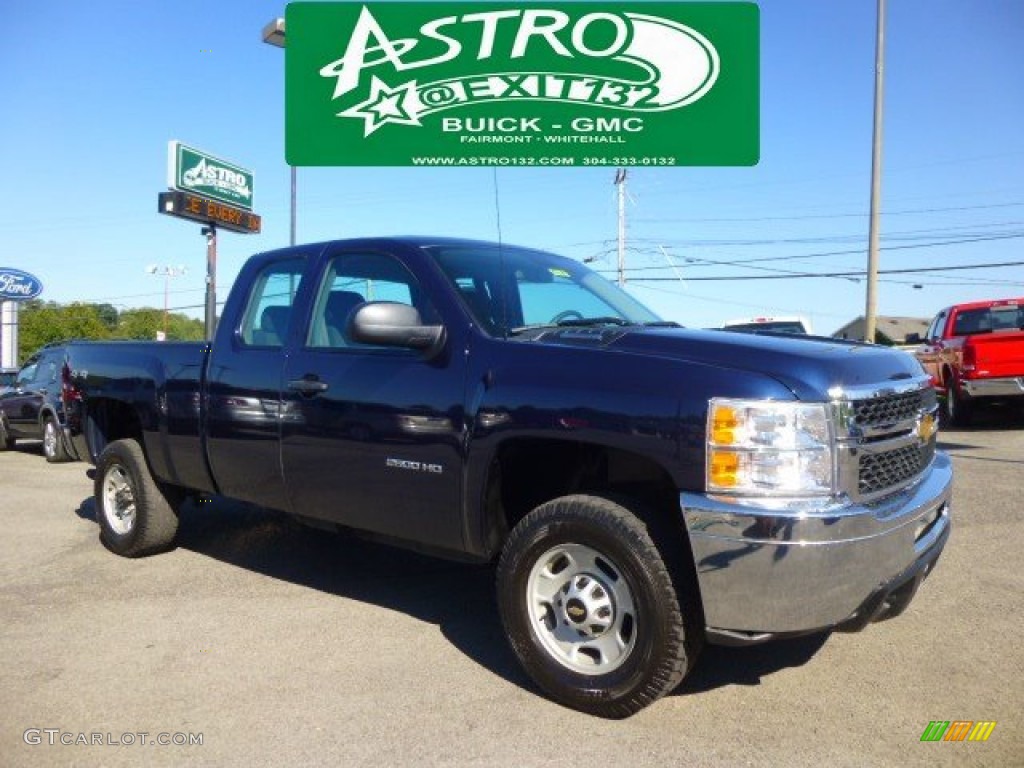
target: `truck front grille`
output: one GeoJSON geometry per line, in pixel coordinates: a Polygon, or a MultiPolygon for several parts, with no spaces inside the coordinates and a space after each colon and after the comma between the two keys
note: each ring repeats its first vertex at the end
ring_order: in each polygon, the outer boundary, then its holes
{"type": "Polygon", "coordinates": [[[916,381],[908,381],[900,387],[846,391],[839,396],[837,404],[841,416],[839,436],[842,457],[840,467],[841,487],[858,499],[869,501],[904,488],[927,470],[935,454],[936,438],[933,428],[937,414],[937,402],[935,392],[923,377],[916,381]]]}
{"type": "Polygon", "coordinates": [[[936,401],[935,390],[926,389],[853,401],[853,421],[859,428],[883,428],[903,422],[914,421],[923,413],[931,411],[935,407],[936,401]]]}
{"type": "Polygon", "coordinates": [[[915,477],[926,469],[934,456],[936,439],[932,438],[922,445],[909,445],[891,450],[877,453],[863,454],[859,461],[858,490],[862,496],[873,494],[895,487],[915,477]]]}

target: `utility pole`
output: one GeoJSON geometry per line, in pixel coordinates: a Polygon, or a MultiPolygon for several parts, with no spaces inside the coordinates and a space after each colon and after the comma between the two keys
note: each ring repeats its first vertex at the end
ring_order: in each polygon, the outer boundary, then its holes
{"type": "Polygon", "coordinates": [[[625,188],[627,173],[627,168],[619,168],[616,172],[614,183],[617,188],[618,211],[617,260],[618,279],[617,283],[621,288],[625,283],[625,188]]]}
{"type": "Polygon", "coordinates": [[[874,113],[872,152],[872,163],[867,280],[864,341],[874,344],[876,329],[879,232],[879,209],[880,205],[884,90],[884,41],[886,0],[877,0],[876,58],[875,68],[874,113]]]}

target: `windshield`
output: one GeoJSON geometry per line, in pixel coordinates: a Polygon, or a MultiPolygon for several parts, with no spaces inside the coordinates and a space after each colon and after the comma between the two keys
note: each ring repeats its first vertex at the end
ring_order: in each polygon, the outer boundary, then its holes
{"type": "Polygon", "coordinates": [[[538,326],[599,324],[620,325],[661,323],[657,316],[629,295],[600,276],[575,261],[549,253],[512,247],[467,244],[455,246],[431,246],[426,249],[434,258],[458,292],[470,312],[489,334],[501,336],[538,326]]]}

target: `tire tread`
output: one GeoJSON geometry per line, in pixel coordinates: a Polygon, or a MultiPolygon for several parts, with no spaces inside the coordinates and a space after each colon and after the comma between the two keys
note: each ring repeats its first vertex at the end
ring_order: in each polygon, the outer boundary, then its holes
{"type": "MultiPolygon", "coordinates": [[[[646,674],[643,683],[621,698],[609,699],[597,692],[591,697],[578,691],[571,694],[551,688],[531,674],[541,687],[559,701],[580,710],[608,718],[625,718],[648,706],[678,686],[692,666],[699,643],[691,640],[676,584],[666,564],[666,556],[656,544],[636,505],[626,500],[594,495],[571,495],[542,504],[522,519],[509,536],[498,564],[499,587],[509,580],[523,553],[536,539],[538,532],[574,520],[596,524],[613,535],[627,541],[630,549],[640,554],[641,565],[667,611],[665,623],[666,644],[660,649],[656,666],[646,674]]],[[[533,642],[531,638],[514,636],[503,610],[502,619],[514,651],[529,672],[529,652],[523,645],[533,642]]]]}
{"type": "Polygon", "coordinates": [[[167,550],[172,546],[177,533],[179,519],[172,501],[178,501],[170,490],[162,488],[152,476],[141,447],[137,441],[130,439],[120,439],[109,444],[97,461],[94,489],[97,517],[100,523],[101,537],[105,545],[116,553],[126,557],[142,557],[167,550]],[[136,524],[134,530],[121,536],[108,528],[102,506],[102,488],[109,464],[118,462],[127,472],[131,480],[136,506],[136,524]]]}

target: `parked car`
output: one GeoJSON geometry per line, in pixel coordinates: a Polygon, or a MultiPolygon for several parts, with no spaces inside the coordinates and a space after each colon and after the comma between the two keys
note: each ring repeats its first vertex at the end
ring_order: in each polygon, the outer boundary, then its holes
{"type": "Polygon", "coordinates": [[[731,320],[723,325],[723,329],[733,331],[740,331],[759,334],[768,333],[786,333],[808,335],[812,333],[810,322],[801,316],[787,316],[785,317],[760,317],[731,320]]]}
{"type": "Polygon", "coordinates": [[[907,337],[907,343],[921,343],[915,354],[931,377],[933,385],[945,398],[942,414],[946,422],[962,426],[970,423],[975,406],[982,403],[1015,402],[1024,406],[1024,297],[1014,299],[982,301],[955,305],[941,310],[932,321],[923,340],[912,334],[907,337]]]}
{"type": "Polygon", "coordinates": [[[11,387],[0,393],[0,451],[11,449],[19,439],[42,440],[45,458],[52,463],[75,459],[65,422],[64,391],[67,373],[65,344],[45,347],[29,358],[17,374],[11,387]]]}

